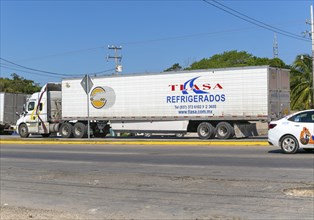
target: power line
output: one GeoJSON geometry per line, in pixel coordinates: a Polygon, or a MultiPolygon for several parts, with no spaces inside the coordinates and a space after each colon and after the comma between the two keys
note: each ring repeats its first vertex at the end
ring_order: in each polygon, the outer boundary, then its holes
{"type": "Polygon", "coordinates": [[[222,4],[215,0],[211,0],[214,2],[228,9],[245,17],[261,24],[273,29],[283,32],[296,37],[299,38],[303,38],[302,36],[286,31],[273,26],[265,23],[263,22],[246,15],[225,5],[222,4]]]}
{"type": "Polygon", "coordinates": [[[279,34],[295,39],[304,41],[309,42],[309,39],[305,39],[301,36],[288,32],[278,28],[274,27],[263,22],[259,21],[244,14],[235,10],[220,3],[214,0],[208,1],[209,0],[204,0],[202,1],[221,10],[238,18],[245,21],[255,25],[273,32],[277,32],[279,34]]]}
{"type": "Polygon", "coordinates": [[[108,72],[115,71],[115,69],[110,69],[102,71],[91,73],[87,73],[90,75],[97,75],[102,74],[108,72]]]}
{"type": "MultiPolygon", "coordinates": [[[[35,75],[47,76],[51,77],[52,76],[57,77],[55,76],[66,77],[77,77],[85,75],[86,74],[66,74],[56,73],[48,71],[40,70],[24,66],[2,58],[0,58],[0,60],[7,62],[5,63],[0,63],[0,67],[7,69],[25,72],[28,73],[35,75]],[[22,70],[24,69],[17,69],[17,67],[23,68],[27,70],[31,70],[33,72],[22,70]]],[[[115,70],[116,69],[107,69],[109,70],[105,70],[92,73],[88,73],[91,75],[96,75],[108,72],[115,70]]]]}
{"type": "Polygon", "coordinates": [[[11,67],[4,64],[0,64],[0,67],[6,69],[17,71],[18,71],[34,75],[41,76],[51,77],[55,78],[56,76],[46,74],[40,73],[38,73],[27,71],[24,70],[11,67]]]}
{"type": "Polygon", "coordinates": [[[24,66],[20,65],[15,63],[2,58],[0,58],[0,60],[2,60],[6,62],[22,68],[38,72],[50,74],[60,76],[73,76],[75,75],[66,74],[62,74],[48,71],[40,70],[24,66]]]}
{"type": "MultiPolygon", "coordinates": [[[[200,37],[208,35],[219,35],[226,34],[234,32],[250,30],[254,28],[255,27],[243,27],[245,28],[240,28],[230,29],[212,32],[208,32],[191,34],[177,36],[161,38],[135,41],[125,42],[120,42],[119,45],[123,45],[124,46],[129,45],[144,44],[155,43],[165,41],[183,40],[186,39],[191,38],[200,37]]],[[[44,59],[56,57],[65,56],[80,53],[97,50],[99,49],[103,49],[107,48],[107,45],[103,45],[101,46],[76,50],[63,52],[58,53],[44,56],[37,57],[33,57],[19,60],[20,61],[26,61],[44,59]]],[[[307,39],[303,39],[301,40],[305,40],[307,39]]],[[[277,31],[272,31],[275,32],[277,31]]]]}

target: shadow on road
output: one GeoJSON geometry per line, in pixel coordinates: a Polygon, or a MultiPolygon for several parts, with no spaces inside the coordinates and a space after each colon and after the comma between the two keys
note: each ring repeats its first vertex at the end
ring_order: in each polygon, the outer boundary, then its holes
{"type": "MultiPolygon", "coordinates": [[[[278,150],[272,150],[268,151],[268,153],[273,154],[280,154],[287,155],[280,149],[276,149],[278,150]]],[[[299,154],[314,154],[314,151],[306,151],[301,149],[296,153],[299,154]]]]}

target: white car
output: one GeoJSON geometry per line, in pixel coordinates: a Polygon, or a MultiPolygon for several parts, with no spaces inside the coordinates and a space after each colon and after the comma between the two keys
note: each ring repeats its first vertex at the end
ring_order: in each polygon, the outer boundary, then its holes
{"type": "Polygon", "coordinates": [[[279,120],[270,122],[268,130],[268,142],[272,145],[279,147],[285,152],[283,153],[291,154],[295,153],[301,148],[307,151],[314,151],[314,109],[306,110],[295,113],[279,120]]]}

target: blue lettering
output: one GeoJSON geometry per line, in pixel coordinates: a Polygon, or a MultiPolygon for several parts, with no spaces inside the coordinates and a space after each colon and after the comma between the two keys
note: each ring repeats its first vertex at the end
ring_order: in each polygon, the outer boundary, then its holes
{"type": "Polygon", "coordinates": [[[216,95],[215,97],[215,101],[218,102],[220,101],[220,95],[216,95]]]}
{"type": "Polygon", "coordinates": [[[184,96],[186,95],[178,96],[166,96],[166,103],[184,103],[188,102],[193,103],[200,103],[221,102],[225,102],[226,99],[225,94],[220,94],[222,95],[217,94],[215,95],[211,94],[209,95],[192,95],[184,96]]]}
{"type": "Polygon", "coordinates": [[[185,100],[185,96],[181,96],[181,103],[183,102],[187,102],[185,100]]]}
{"type": "Polygon", "coordinates": [[[209,102],[209,96],[206,95],[204,98],[204,102],[209,102]]]}
{"type": "Polygon", "coordinates": [[[175,96],[172,96],[172,103],[176,103],[175,100],[175,96]]]}
{"type": "Polygon", "coordinates": [[[203,100],[203,96],[199,96],[199,102],[205,102],[203,100]]]}
{"type": "Polygon", "coordinates": [[[180,96],[176,96],[176,103],[179,102],[180,98],[180,96]]]}
{"type": "Polygon", "coordinates": [[[224,102],[225,100],[225,94],[222,94],[221,97],[221,101],[224,102]]]}
{"type": "Polygon", "coordinates": [[[214,95],[210,95],[209,100],[211,102],[215,101],[214,100],[214,95]]]}

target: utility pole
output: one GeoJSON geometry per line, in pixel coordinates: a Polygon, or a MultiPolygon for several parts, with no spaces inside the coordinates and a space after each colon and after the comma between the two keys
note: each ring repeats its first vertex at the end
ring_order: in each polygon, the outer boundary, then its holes
{"type": "Polygon", "coordinates": [[[312,108],[314,108],[314,27],[313,10],[313,5],[310,6],[311,14],[311,32],[312,48],[312,67],[313,77],[312,79],[313,83],[312,88],[313,92],[312,101],[312,108]]]}
{"type": "Polygon", "coordinates": [[[273,58],[278,58],[278,46],[277,35],[278,34],[274,33],[274,37],[273,50],[273,58]]]}
{"type": "Polygon", "coordinates": [[[311,5],[310,8],[310,13],[311,17],[310,21],[306,20],[306,24],[309,24],[311,27],[311,31],[305,31],[304,34],[305,37],[308,33],[311,39],[312,47],[312,58],[311,56],[312,62],[312,73],[313,77],[312,82],[313,80],[312,89],[312,100],[310,100],[311,102],[312,108],[314,108],[314,26],[313,9],[313,5],[311,5]]]}
{"type": "Polygon", "coordinates": [[[122,50],[122,46],[118,46],[120,47],[114,45],[110,46],[109,44],[108,49],[113,50],[114,50],[114,56],[112,56],[108,55],[107,58],[107,62],[109,58],[110,59],[114,59],[115,63],[115,73],[117,74],[121,72],[122,72],[122,67],[121,62],[122,58],[121,54],[119,57],[118,52],[118,50],[122,50]]]}

